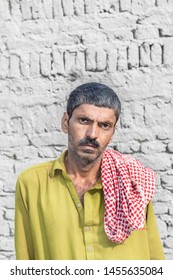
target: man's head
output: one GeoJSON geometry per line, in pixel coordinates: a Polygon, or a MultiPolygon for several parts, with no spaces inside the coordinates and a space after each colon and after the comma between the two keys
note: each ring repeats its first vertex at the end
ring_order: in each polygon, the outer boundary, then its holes
{"type": "Polygon", "coordinates": [[[82,85],[79,86],[70,93],[69,98],[67,104],[67,111],[69,118],[70,119],[75,108],[83,104],[91,104],[100,107],[111,108],[114,110],[116,118],[116,122],[118,121],[121,110],[121,104],[119,99],[115,92],[109,87],[107,85],[99,83],[93,82],[91,83],[86,83],[82,85]]]}
{"type": "Polygon", "coordinates": [[[68,134],[68,149],[69,153],[73,159],[80,164],[84,166],[91,164],[95,162],[99,159],[101,159],[101,156],[111,140],[115,130],[115,125],[119,117],[121,109],[121,105],[119,100],[116,94],[112,89],[107,86],[103,84],[97,83],[89,83],[80,86],[73,90],[70,95],[68,100],[67,107],[67,111],[64,115],[62,119],[62,127],[64,132],[68,134]]]}

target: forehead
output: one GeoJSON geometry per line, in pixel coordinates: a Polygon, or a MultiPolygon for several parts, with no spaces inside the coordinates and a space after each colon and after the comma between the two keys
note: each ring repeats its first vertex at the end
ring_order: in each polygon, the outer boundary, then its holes
{"type": "Polygon", "coordinates": [[[83,104],[74,109],[72,116],[72,117],[85,116],[91,119],[91,120],[104,121],[110,121],[115,122],[116,119],[114,110],[111,108],[99,107],[92,104],[83,104]]]}

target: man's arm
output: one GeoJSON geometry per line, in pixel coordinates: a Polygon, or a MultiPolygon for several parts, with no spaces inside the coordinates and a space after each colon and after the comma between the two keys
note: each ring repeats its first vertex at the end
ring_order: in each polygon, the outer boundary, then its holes
{"type": "Polygon", "coordinates": [[[156,220],[153,207],[151,200],[147,207],[147,218],[146,216],[147,224],[148,242],[149,243],[150,257],[151,260],[164,260],[165,258],[161,241],[158,230],[156,222],[156,220]]]}
{"type": "Polygon", "coordinates": [[[22,180],[21,175],[18,179],[16,187],[15,206],[15,243],[16,255],[16,259],[21,260],[35,259],[34,258],[34,254],[33,243],[30,225],[28,209],[26,201],[26,192],[22,180]]]}

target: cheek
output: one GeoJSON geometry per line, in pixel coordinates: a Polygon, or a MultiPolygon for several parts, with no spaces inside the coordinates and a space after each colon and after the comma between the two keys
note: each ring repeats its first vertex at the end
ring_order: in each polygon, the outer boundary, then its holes
{"type": "Polygon", "coordinates": [[[107,146],[110,142],[112,138],[112,134],[110,135],[104,135],[104,136],[100,138],[100,144],[104,146],[107,146]]]}
{"type": "Polygon", "coordinates": [[[69,128],[68,134],[68,138],[71,143],[78,143],[82,138],[82,136],[79,130],[78,128],[78,131],[75,127],[75,130],[72,126],[71,128],[69,128]]]}

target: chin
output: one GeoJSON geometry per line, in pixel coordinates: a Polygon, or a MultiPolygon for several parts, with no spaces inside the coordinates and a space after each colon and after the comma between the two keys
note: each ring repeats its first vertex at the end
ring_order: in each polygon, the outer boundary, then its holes
{"type": "Polygon", "coordinates": [[[85,152],[78,154],[79,159],[86,164],[90,164],[96,161],[100,156],[100,154],[97,154],[92,151],[87,149],[86,151],[85,149],[85,152]]]}

